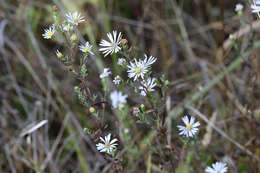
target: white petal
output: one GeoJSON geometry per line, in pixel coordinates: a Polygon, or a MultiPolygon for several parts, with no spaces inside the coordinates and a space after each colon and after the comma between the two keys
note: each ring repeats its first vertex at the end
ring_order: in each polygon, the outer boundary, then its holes
{"type": "Polygon", "coordinates": [[[112,140],[111,140],[110,144],[112,144],[117,141],[118,141],[116,138],[112,140]]]}
{"type": "Polygon", "coordinates": [[[100,136],[100,140],[105,143],[106,141],[101,137],[100,136]]]}
{"type": "Polygon", "coordinates": [[[191,116],[189,124],[193,125],[192,124],[194,123],[195,119],[193,116],[191,116]]]}
{"type": "Polygon", "coordinates": [[[188,116],[184,116],[182,119],[182,120],[185,124],[185,125],[189,124],[189,121],[188,116]]]}
{"type": "Polygon", "coordinates": [[[200,126],[200,122],[196,122],[196,123],[192,125],[192,127],[196,127],[200,126]]]}

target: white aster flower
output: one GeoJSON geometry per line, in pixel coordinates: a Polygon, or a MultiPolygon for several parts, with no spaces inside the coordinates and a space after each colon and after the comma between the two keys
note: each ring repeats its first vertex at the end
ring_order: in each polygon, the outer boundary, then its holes
{"type": "Polygon", "coordinates": [[[260,6],[254,5],[256,4],[251,4],[252,13],[259,13],[260,11],[260,6]]]}
{"type": "Polygon", "coordinates": [[[72,27],[69,23],[67,24],[63,24],[62,27],[63,31],[69,31],[73,29],[73,25],[72,27]]]}
{"type": "Polygon", "coordinates": [[[149,59],[145,53],[145,59],[143,60],[138,60],[134,59],[134,62],[130,62],[130,65],[126,66],[130,69],[126,72],[128,72],[128,77],[130,78],[134,78],[134,82],[137,78],[142,77],[140,78],[144,79],[144,75],[148,72],[148,68],[157,60],[155,57],[151,56],[150,55],[149,59]]]}
{"type": "Polygon", "coordinates": [[[100,78],[104,78],[109,76],[111,73],[109,70],[109,68],[104,68],[104,70],[102,74],[100,74],[100,78]]]}
{"type": "Polygon", "coordinates": [[[244,6],[242,4],[238,3],[239,4],[236,4],[235,10],[236,12],[241,11],[242,11],[244,6]]]}
{"type": "Polygon", "coordinates": [[[105,152],[109,154],[115,149],[116,149],[116,145],[118,145],[118,144],[114,142],[119,141],[116,138],[111,140],[110,142],[111,136],[110,132],[107,136],[106,135],[104,140],[101,136],[100,139],[103,143],[100,143],[96,144],[97,150],[99,150],[101,152],[105,152]]]}
{"type": "Polygon", "coordinates": [[[130,63],[131,64],[126,66],[130,69],[126,72],[128,72],[128,77],[130,78],[134,78],[134,82],[137,78],[141,77],[143,79],[146,72],[147,74],[148,70],[146,66],[145,67],[142,60],[137,61],[139,60],[134,59],[134,62],[130,62],[130,63]]]}
{"type": "Polygon", "coordinates": [[[221,162],[217,162],[211,165],[213,166],[211,167],[208,166],[205,170],[206,173],[226,173],[228,168],[227,167],[226,163],[221,162]]]}
{"type": "Polygon", "coordinates": [[[119,58],[117,64],[121,66],[122,66],[124,62],[125,62],[127,61],[123,58],[119,58]]]}
{"type": "Polygon", "coordinates": [[[178,125],[177,128],[178,126],[180,133],[178,134],[183,135],[185,135],[187,137],[192,137],[196,134],[199,129],[197,127],[201,126],[200,125],[200,123],[199,122],[195,122],[195,119],[192,115],[189,121],[189,119],[188,116],[184,116],[182,119],[183,123],[184,121],[185,126],[178,125]]]}
{"type": "Polygon", "coordinates": [[[104,54],[105,58],[108,54],[118,53],[117,52],[122,49],[121,48],[119,45],[120,45],[120,41],[122,37],[121,33],[120,31],[118,35],[117,32],[118,31],[113,31],[111,35],[111,33],[107,33],[107,37],[109,38],[109,41],[103,40],[102,39],[100,44],[98,45],[102,47],[103,48],[99,48],[99,52],[100,51],[104,54]]]}
{"type": "Polygon", "coordinates": [[[94,53],[90,50],[92,49],[92,45],[88,42],[87,42],[84,44],[79,46],[79,48],[82,52],[87,53],[91,53],[89,54],[94,55],[94,53]]]}
{"type": "Polygon", "coordinates": [[[147,94],[147,92],[151,92],[155,90],[153,89],[157,84],[155,82],[155,78],[150,78],[150,76],[147,80],[143,80],[141,83],[141,86],[138,88],[142,91],[141,92],[140,94],[144,96],[148,95],[147,94]]]}
{"type": "Polygon", "coordinates": [[[143,60],[144,67],[145,65],[147,68],[151,66],[155,61],[156,63],[157,58],[156,58],[152,56],[151,55],[148,59],[148,57],[145,53],[144,57],[146,58],[143,60]]]}
{"type": "Polygon", "coordinates": [[[83,15],[82,17],[80,13],[76,12],[72,13],[70,12],[65,14],[67,21],[68,22],[74,25],[77,25],[82,22],[86,20],[84,19],[83,15]]]}
{"type": "Polygon", "coordinates": [[[55,32],[55,28],[53,25],[51,26],[47,29],[44,30],[45,33],[41,35],[45,38],[43,39],[51,39],[53,36],[55,32]]]}
{"type": "Polygon", "coordinates": [[[120,109],[124,107],[124,105],[126,102],[127,95],[123,95],[121,91],[113,91],[112,93],[111,91],[110,98],[112,102],[113,107],[116,108],[120,108],[120,109]]]}
{"type": "Polygon", "coordinates": [[[115,85],[119,85],[119,84],[121,80],[120,76],[117,75],[114,79],[113,82],[115,85]]]}

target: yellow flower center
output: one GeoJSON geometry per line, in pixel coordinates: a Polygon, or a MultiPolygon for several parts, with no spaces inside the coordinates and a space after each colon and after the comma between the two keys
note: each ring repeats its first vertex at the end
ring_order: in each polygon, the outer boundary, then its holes
{"type": "Polygon", "coordinates": [[[90,107],[89,110],[92,114],[95,110],[95,108],[94,107],[90,107]]]}
{"type": "Polygon", "coordinates": [[[74,34],[73,34],[70,39],[73,41],[75,41],[77,38],[78,37],[74,34]]]}
{"type": "Polygon", "coordinates": [[[120,104],[120,109],[124,109],[125,107],[125,105],[124,104],[120,104]]]}
{"type": "Polygon", "coordinates": [[[56,54],[58,58],[61,58],[63,56],[61,52],[58,51],[56,54]]]}
{"type": "Polygon", "coordinates": [[[109,147],[109,143],[105,143],[105,147],[108,148],[109,147]]]}
{"type": "Polygon", "coordinates": [[[189,130],[191,129],[191,125],[189,124],[186,125],[186,130],[190,131],[189,130]]]}
{"type": "Polygon", "coordinates": [[[142,70],[138,67],[135,69],[136,73],[140,73],[141,71],[142,70]]]}
{"type": "Polygon", "coordinates": [[[73,19],[74,22],[77,22],[78,20],[77,16],[76,18],[75,16],[73,19]]]}
{"type": "Polygon", "coordinates": [[[89,51],[89,47],[87,46],[85,46],[84,49],[85,52],[88,52],[89,51]]]}
{"type": "Polygon", "coordinates": [[[66,27],[67,30],[70,30],[70,26],[69,23],[66,27]]]}
{"type": "Polygon", "coordinates": [[[47,31],[47,36],[51,37],[53,34],[52,30],[51,32],[50,30],[48,33],[47,31]]]}

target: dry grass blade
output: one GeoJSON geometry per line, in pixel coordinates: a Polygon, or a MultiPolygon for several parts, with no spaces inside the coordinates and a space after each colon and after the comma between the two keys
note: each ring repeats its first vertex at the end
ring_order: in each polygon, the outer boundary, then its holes
{"type": "Polygon", "coordinates": [[[214,112],[209,121],[208,123],[207,121],[206,133],[203,138],[202,141],[202,145],[205,147],[207,147],[211,141],[212,135],[212,125],[215,123],[217,115],[217,112],[214,112]]]}
{"type": "Polygon", "coordinates": [[[26,128],[25,126],[25,130],[24,128],[19,136],[22,137],[24,137],[24,136],[32,133],[41,127],[45,125],[48,121],[49,120],[43,120],[37,123],[35,122],[31,124],[29,124],[26,128]]]}

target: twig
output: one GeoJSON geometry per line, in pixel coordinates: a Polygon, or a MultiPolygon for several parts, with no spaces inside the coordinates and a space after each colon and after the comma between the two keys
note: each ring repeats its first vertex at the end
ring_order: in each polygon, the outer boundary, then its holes
{"type": "Polygon", "coordinates": [[[191,50],[191,46],[187,31],[183,22],[182,18],[181,11],[177,5],[176,1],[175,0],[171,0],[172,8],[173,8],[176,15],[176,19],[180,29],[182,38],[183,38],[184,43],[186,51],[187,51],[189,60],[192,62],[196,61],[195,60],[195,56],[192,49],[191,50]]]}

